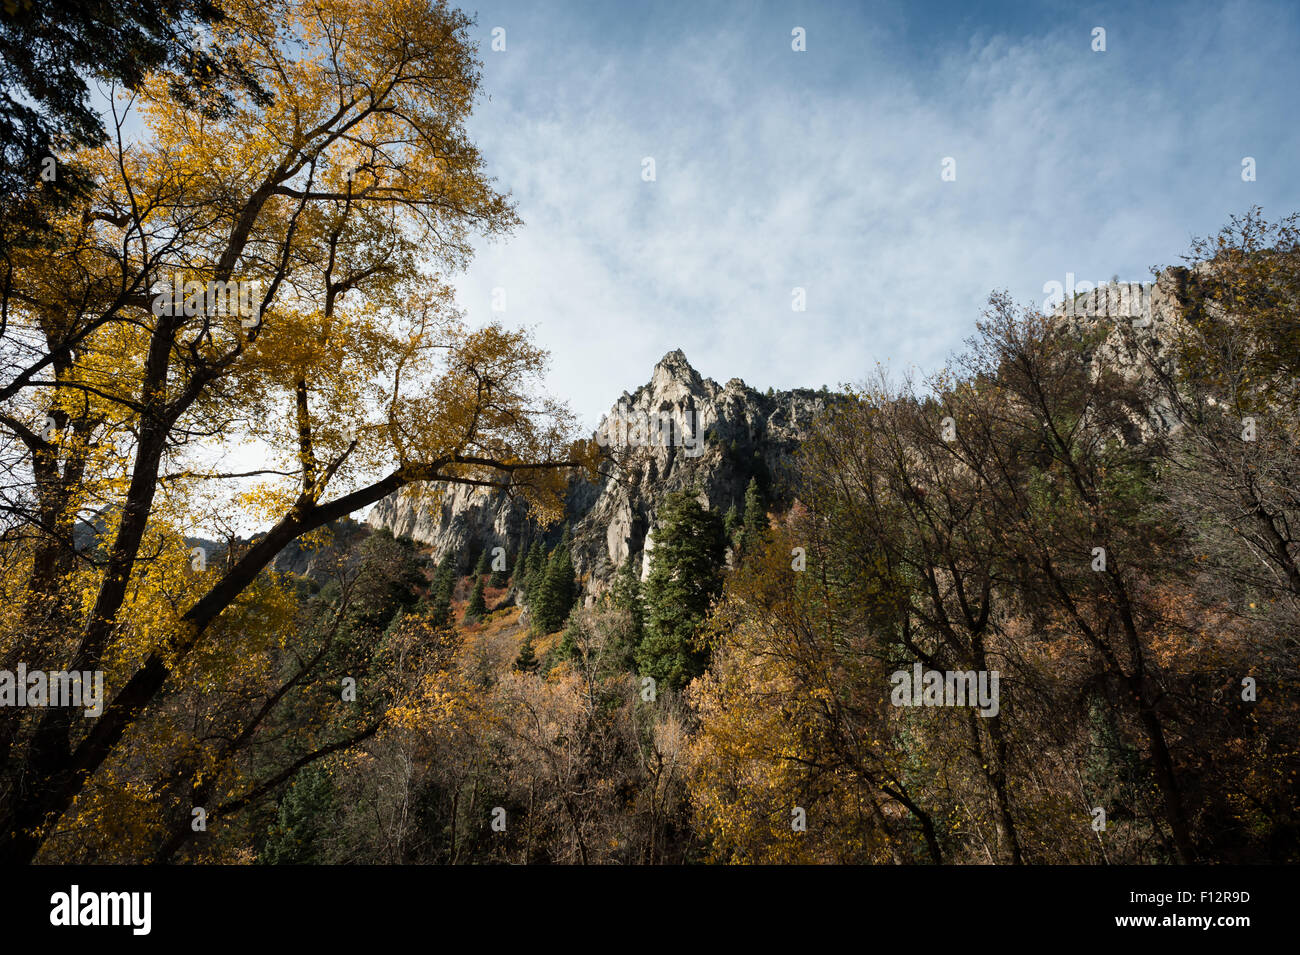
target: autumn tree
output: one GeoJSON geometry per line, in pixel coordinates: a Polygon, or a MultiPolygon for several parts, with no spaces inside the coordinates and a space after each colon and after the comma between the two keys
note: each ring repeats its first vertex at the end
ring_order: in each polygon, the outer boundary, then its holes
{"type": "Polygon", "coordinates": [[[460,325],[442,276],[467,262],[472,235],[506,233],[517,221],[507,196],[496,191],[463,127],[480,82],[465,15],[441,2],[406,0],[396,3],[279,1],[229,4],[213,31],[224,46],[236,51],[271,101],[240,95],[227,117],[176,107],[162,74],[146,78],[134,103],[148,132],[136,142],[120,136],[81,157],[99,183],[91,196],[57,220],[59,243],[38,255],[18,255],[4,293],[0,403],[6,494],[4,659],[57,669],[106,671],[109,701],[97,719],[67,709],[7,710],[0,719],[0,857],[27,861],[166,688],[204,679],[240,632],[233,611],[256,599],[253,583],[288,542],[401,489],[432,481],[512,489],[554,514],[567,469],[578,463],[568,412],[536,391],[545,356],[523,334],[494,325],[471,331],[460,325]],[[228,512],[231,499],[268,530],[214,567],[190,553],[181,536],[228,512]],[[266,448],[265,459],[232,472],[211,464],[211,449],[239,438],[266,448]],[[87,560],[74,537],[81,516],[95,513],[99,545],[87,560]]]}
{"type": "MultiPolygon", "coordinates": [[[[1235,599],[1246,605],[1253,594],[1271,607],[1270,620],[1255,622],[1284,632],[1300,622],[1300,494],[1292,465],[1300,451],[1300,419],[1295,410],[1300,399],[1300,345],[1296,317],[1300,309],[1300,215],[1270,223],[1257,207],[1233,219],[1215,236],[1194,240],[1181,267],[1161,271],[1161,280],[1180,317],[1167,328],[1169,361],[1149,348],[1143,357],[1160,387],[1160,396],[1180,422],[1167,461],[1174,479],[1170,506],[1196,540],[1200,561],[1218,575],[1235,599]]],[[[1297,661],[1293,651],[1284,662],[1293,668],[1297,661]]]]}
{"type": "MultiPolygon", "coordinates": [[[[1295,840],[1278,801],[1294,758],[1266,740],[1285,737],[1298,708],[1293,686],[1282,674],[1287,642],[1267,624],[1276,612],[1239,579],[1224,581],[1203,570],[1206,531],[1222,541],[1245,514],[1169,507],[1185,497],[1178,448],[1193,426],[1169,428],[1159,362],[1142,359],[1138,329],[1101,323],[1086,328],[1019,309],[996,295],[968,348],[922,387],[880,381],[821,420],[801,462],[800,514],[732,575],[712,621],[713,663],[693,697],[702,725],[694,750],[693,800],[703,833],[722,857],[741,860],[975,860],[1005,861],[1193,860],[1233,850],[1271,856],[1295,840]],[[918,664],[928,670],[1001,671],[999,710],[979,715],[972,707],[917,710],[897,706],[886,691],[891,673],[918,664]],[[1240,675],[1249,671],[1276,688],[1260,706],[1246,702],[1240,675]],[[1091,828],[1089,814],[1099,805],[1113,817],[1104,839],[1091,828]],[[810,827],[797,838],[789,826],[792,805],[805,810],[810,827]],[[836,818],[832,839],[815,825],[817,818],[836,818]],[[1197,741],[1216,740],[1213,758],[1197,741]]],[[[1220,495],[1234,487],[1221,473],[1212,479],[1220,495]]]]}
{"type": "Polygon", "coordinates": [[[851,600],[834,558],[841,543],[832,523],[802,510],[775,527],[769,545],[753,552],[727,580],[725,590],[708,623],[713,650],[709,670],[693,685],[689,699],[701,725],[691,742],[690,791],[695,823],[717,861],[760,863],[865,863],[944,862],[953,850],[927,796],[930,772],[942,756],[911,751],[920,727],[908,725],[888,703],[887,656],[865,624],[890,612],[888,596],[858,589],[851,600]],[[809,561],[804,571],[793,571],[788,553],[795,545],[803,548],[809,561]],[[804,813],[804,829],[795,829],[796,811],[804,813]]]}

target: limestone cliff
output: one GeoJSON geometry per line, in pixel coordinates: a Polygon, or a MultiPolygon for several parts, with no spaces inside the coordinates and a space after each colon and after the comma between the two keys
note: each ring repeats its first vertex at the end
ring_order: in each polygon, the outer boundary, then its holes
{"type": "MultiPolygon", "coordinates": [[[[589,595],[599,591],[629,554],[646,553],[651,549],[657,508],[668,493],[694,487],[705,505],[724,514],[733,503],[741,510],[745,487],[753,476],[773,495],[780,495],[793,467],[795,452],[809,433],[814,416],[835,400],[833,394],[803,389],[763,395],[735,377],[723,385],[699,375],[680,350],[668,353],[656,365],[648,383],[618,398],[598,429],[595,438],[610,450],[612,462],[598,484],[577,477],[570,483],[565,514],[572,533],[575,565],[589,595]]],[[[450,551],[466,565],[484,547],[504,546],[513,557],[540,536],[550,544],[559,537],[563,525],[541,530],[531,519],[523,503],[477,488],[436,486],[423,496],[399,493],[376,504],[367,522],[431,546],[437,558],[450,551]]]]}

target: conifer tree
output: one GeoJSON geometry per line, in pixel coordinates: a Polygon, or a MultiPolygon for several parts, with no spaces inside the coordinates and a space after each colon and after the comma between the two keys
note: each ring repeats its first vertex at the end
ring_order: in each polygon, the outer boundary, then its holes
{"type": "Polygon", "coordinates": [[[696,635],[721,584],[721,566],[723,558],[722,523],[715,513],[705,510],[691,492],[679,492],[669,496],[660,510],[651,559],[651,569],[644,586],[645,632],[635,657],[640,671],[678,689],[703,672],[708,659],[705,650],[696,645],[696,635]]]}
{"type": "Polygon", "coordinates": [[[516,671],[528,673],[536,672],[539,666],[539,662],[536,656],[531,636],[526,636],[513,666],[516,671]]]}
{"type": "Polygon", "coordinates": [[[277,818],[268,831],[266,841],[258,861],[273,865],[296,864],[317,864],[328,861],[325,855],[325,844],[330,833],[330,821],[336,806],[335,790],[328,774],[318,767],[309,767],[296,774],[279,806],[277,818]]]}
{"type": "Polygon", "coordinates": [[[631,632],[625,635],[621,632],[610,634],[605,650],[605,656],[611,666],[620,671],[632,670],[635,664],[635,652],[644,635],[644,612],[641,590],[641,583],[638,571],[640,564],[639,555],[630,554],[618,570],[608,592],[608,602],[613,608],[627,612],[631,622],[631,632]]]}
{"type": "Polygon", "coordinates": [[[443,556],[439,564],[430,587],[428,600],[431,616],[437,625],[444,625],[450,616],[455,579],[453,564],[450,551],[443,556]]]}
{"type": "Polygon", "coordinates": [[[765,503],[756,478],[751,477],[744,496],[744,515],[742,535],[742,551],[751,551],[769,527],[765,503]]]}
{"type": "Polygon", "coordinates": [[[533,600],[544,576],[546,557],[544,549],[540,541],[535,540],[530,548],[527,559],[524,580],[524,585],[530,602],[533,600]]]}
{"type": "Polygon", "coordinates": [[[562,626],[572,608],[576,595],[576,576],[568,547],[561,543],[551,555],[542,574],[535,598],[530,601],[534,626],[540,633],[551,633],[562,626]]]}
{"type": "Polygon", "coordinates": [[[739,547],[740,532],[744,528],[736,506],[733,502],[727,510],[723,524],[726,541],[734,547],[739,547]]]}
{"type": "Polygon", "coordinates": [[[482,577],[476,577],[475,584],[462,621],[468,623],[478,622],[487,615],[487,609],[484,597],[484,586],[482,577]]]}

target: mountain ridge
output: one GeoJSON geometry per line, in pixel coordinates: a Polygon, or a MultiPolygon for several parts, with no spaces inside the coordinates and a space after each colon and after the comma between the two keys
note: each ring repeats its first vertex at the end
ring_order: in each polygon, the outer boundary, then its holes
{"type": "Polygon", "coordinates": [[[437,560],[451,551],[462,568],[473,562],[482,548],[505,547],[513,561],[537,539],[549,545],[558,540],[565,523],[571,528],[573,561],[589,598],[600,591],[627,557],[652,550],[654,518],[661,502],[670,493],[694,488],[705,506],[723,513],[732,505],[742,508],[745,486],[754,477],[770,496],[780,498],[800,443],[810,434],[813,418],[835,400],[832,392],[798,389],[763,394],[734,376],[722,385],[698,372],[681,349],[672,349],[656,363],[647,382],[618,397],[592,436],[610,451],[609,467],[597,483],[575,476],[567,489],[564,521],[547,529],[535,524],[521,500],[478,488],[437,484],[424,496],[400,492],[378,502],[367,517],[368,524],[432,547],[437,560]]]}

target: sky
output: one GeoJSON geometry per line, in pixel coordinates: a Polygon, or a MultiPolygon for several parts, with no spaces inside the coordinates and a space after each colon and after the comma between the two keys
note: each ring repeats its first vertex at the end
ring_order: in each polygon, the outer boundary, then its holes
{"type": "Polygon", "coordinates": [[[700,372],[721,382],[735,376],[762,390],[862,382],[880,362],[895,370],[935,371],[963,345],[992,290],[1005,288],[1017,301],[1041,306],[1047,282],[1151,280],[1151,266],[1178,264],[1193,236],[1211,234],[1255,203],[1272,219],[1300,210],[1295,160],[1300,144],[1300,4],[1259,2],[1132,4],[583,3],[535,0],[470,4],[483,66],[483,97],[468,126],[500,188],[511,192],[524,224],[509,238],[480,243],[473,264],[453,281],[469,321],[529,326],[552,355],[548,386],[592,428],[622,393],[647,381],[658,358],[679,347],[700,372]],[[1243,181],[1244,158],[1254,159],[1255,181],[1243,181]],[[804,290],[806,311],[793,310],[795,288],[804,290]],[[793,50],[795,28],[803,28],[805,50],[793,50]],[[504,290],[504,311],[493,311],[496,289],[504,290]],[[1105,51],[1095,51],[1097,27],[1104,29],[1105,51]]]}

